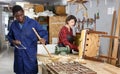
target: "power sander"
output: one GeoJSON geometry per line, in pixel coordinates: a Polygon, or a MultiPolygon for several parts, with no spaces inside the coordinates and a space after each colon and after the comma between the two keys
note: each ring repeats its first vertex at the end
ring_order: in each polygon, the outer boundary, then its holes
{"type": "Polygon", "coordinates": [[[59,55],[57,54],[64,55],[71,53],[70,52],[70,47],[69,46],[63,47],[55,46],[55,54],[59,55]]]}

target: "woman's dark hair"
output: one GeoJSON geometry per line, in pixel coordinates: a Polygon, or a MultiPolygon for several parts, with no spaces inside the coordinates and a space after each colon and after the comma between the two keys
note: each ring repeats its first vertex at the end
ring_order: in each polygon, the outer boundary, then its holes
{"type": "Polygon", "coordinates": [[[15,13],[21,10],[24,11],[22,7],[18,5],[14,5],[16,6],[13,6],[12,11],[13,15],[15,15],[15,13]]]}
{"type": "Polygon", "coordinates": [[[74,15],[70,15],[66,18],[65,22],[67,25],[69,20],[70,21],[71,19],[75,19],[74,20],[76,24],[77,20],[75,16],[74,15]]]}

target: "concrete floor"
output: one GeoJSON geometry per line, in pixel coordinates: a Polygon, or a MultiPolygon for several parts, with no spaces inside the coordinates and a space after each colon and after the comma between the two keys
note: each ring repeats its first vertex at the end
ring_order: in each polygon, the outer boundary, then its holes
{"type": "Polygon", "coordinates": [[[13,69],[13,49],[11,48],[6,44],[5,46],[4,44],[2,51],[0,53],[0,74],[14,74],[13,69]]]}
{"type": "MultiPolygon", "coordinates": [[[[15,74],[13,70],[14,56],[13,58],[14,54],[13,51],[14,49],[13,48],[9,46],[8,42],[6,42],[4,46],[3,44],[2,50],[0,52],[0,74],[15,74]]],[[[42,73],[37,73],[40,74],[42,73]]]]}

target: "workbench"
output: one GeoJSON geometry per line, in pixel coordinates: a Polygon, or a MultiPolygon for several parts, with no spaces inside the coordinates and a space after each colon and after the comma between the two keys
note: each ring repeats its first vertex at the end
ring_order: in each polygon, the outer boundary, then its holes
{"type": "MultiPolygon", "coordinates": [[[[116,67],[105,62],[99,62],[90,60],[82,59],[81,58],[82,62],[80,62],[82,65],[88,68],[89,68],[94,71],[98,73],[96,74],[120,74],[120,68],[116,67]]],[[[38,64],[39,70],[40,72],[41,70],[41,74],[56,74],[53,72],[51,72],[50,68],[47,67],[46,64],[51,63],[53,63],[53,61],[49,60],[49,56],[47,55],[43,55],[45,56],[38,54],[38,62],[40,62],[39,66],[38,64]]],[[[68,55],[66,56],[61,56],[63,57],[59,56],[62,58],[62,62],[70,62],[73,58],[73,61],[77,61],[75,60],[78,59],[78,55],[68,55]]],[[[56,57],[60,55],[54,55],[52,56],[56,56],[56,57]]]]}

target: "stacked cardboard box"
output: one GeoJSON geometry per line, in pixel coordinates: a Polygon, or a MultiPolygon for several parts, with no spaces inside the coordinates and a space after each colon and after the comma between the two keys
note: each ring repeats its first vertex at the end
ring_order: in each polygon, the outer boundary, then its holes
{"type": "Polygon", "coordinates": [[[38,5],[34,5],[34,9],[35,13],[43,12],[44,10],[44,5],[40,4],[38,5]]]}

